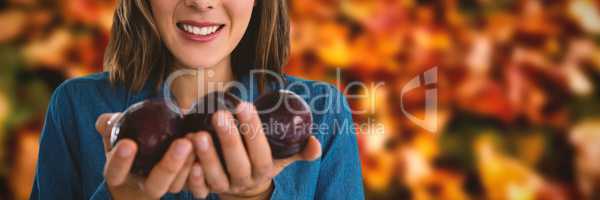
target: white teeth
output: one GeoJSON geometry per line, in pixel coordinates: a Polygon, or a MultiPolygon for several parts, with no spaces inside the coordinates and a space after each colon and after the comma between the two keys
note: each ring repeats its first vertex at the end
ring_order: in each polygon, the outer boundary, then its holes
{"type": "Polygon", "coordinates": [[[197,35],[201,35],[203,36],[211,34],[217,31],[219,27],[220,26],[211,26],[199,27],[185,24],[181,26],[186,32],[197,35]]]}

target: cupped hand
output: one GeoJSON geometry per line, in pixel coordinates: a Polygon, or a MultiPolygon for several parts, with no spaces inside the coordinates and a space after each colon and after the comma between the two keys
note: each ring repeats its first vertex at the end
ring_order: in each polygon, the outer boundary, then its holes
{"type": "Polygon", "coordinates": [[[188,179],[188,175],[192,168],[194,162],[193,149],[191,141],[185,138],[175,140],[161,160],[153,168],[147,177],[143,178],[130,174],[130,170],[134,161],[137,150],[137,146],[134,141],[127,139],[120,140],[113,148],[110,142],[110,130],[114,121],[119,114],[116,113],[112,114],[104,114],[97,118],[96,129],[102,136],[106,158],[104,173],[105,180],[109,191],[113,199],[159,199],[168,192],[178,192],[182,190],[188,179]]]}
{"type": "Polygon", "coordinates": [[[237,107],[236,116],[239,121],[239,127],[235,123],[233,114],[227,111],[216,112],[213,116],[212,122],[221,147],[224,163],[221,163],[210,133],[202,131],[197,133],[189,134],[188,137],[193,141],[194,149],[197,159],[189,176],[188,185],[195,197],[204,197],[210,192],[217,192],[221,199],[268,199],[273,188],[273,177],[280,173],[285,167],[297,161],[310,161],[319,158],[321,154],[321,146],[319,142],[314,136],[310,137],[303,151],[289,158],[274,160],[271,155],[271,151],[259,117],[255,108],[251,103],[243,102],[237,107]]]}

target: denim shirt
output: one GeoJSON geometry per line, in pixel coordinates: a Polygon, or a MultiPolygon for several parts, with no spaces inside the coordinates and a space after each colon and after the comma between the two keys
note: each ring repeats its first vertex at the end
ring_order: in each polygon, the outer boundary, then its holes
{"type": "MultiPolygon", "coordinates": [[[[66,81],[55,90],[49,105],[41,138],[35,179],[30,199],[111,199],[103,175],[105,160],[102,138],[95,128],[95,123],[98,116],[104,113],[122,112],[132,104],[161,95],[149,83],[139,92],[129,92],[123,86],[113,85],[108,81],[108,73],[104,72],[66,81]]],[[[313,112],[313,133],[322,145],[322,156],[314,161],[298,161],[288,166],[273,179],[274,188],[271,199],[364,199],[364,195],[361,171],[361,165],[358,154],[357,142],[350,110],[346,100],[336,87],[329,84],[286,76],[287,83],[283,86],[274,86],[270,88],[288,89],[301,96],[309,105],[313,112]]],[[[239,95],[242,99],[250,102],[257,98],[256,80],[249,75],[240,78],[240,83],[248,89],[247,95],[239,95]]],[[[193,199],[191,192],[184,191],[176,194],[167,194],[161,199],[193,199]]],[[[208,199],[218,199],[217,194],[210,194],[208,199]]]]}

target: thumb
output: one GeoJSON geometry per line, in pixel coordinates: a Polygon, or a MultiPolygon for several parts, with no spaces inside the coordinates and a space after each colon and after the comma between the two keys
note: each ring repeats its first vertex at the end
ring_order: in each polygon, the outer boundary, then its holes
{"type": "Polygon", "coordinates": [[[97,120],[95,126],[98,133],[102,136],[105,152],[109,152],[111,150],[112,146],[110,142],[112,128],[114,124],[121,115],[120,113],[106,113],[101,115],[97,118],[97,120]]]}
{"type": "Polygon", "coordinates": [[[300,156],[299,160],[310,161],[316,160],[317,159],[321,156],[322,152],[321,145],[319,141],[315,136],[311,136],[308,141],[305,148],[304,149],[299,155],[300,156]]]}
{"type": "Polygon", "coordinates": [[[296,161],[312,161],[317,159],[321,156],[322,152],[321,145],[319,141],[315,136],[311,136],[308,140],[306,145],[304,149],[300,152],[291,157],[283,159],[274,160],[275,165],[277,169],[282,169],[296,161]]]}

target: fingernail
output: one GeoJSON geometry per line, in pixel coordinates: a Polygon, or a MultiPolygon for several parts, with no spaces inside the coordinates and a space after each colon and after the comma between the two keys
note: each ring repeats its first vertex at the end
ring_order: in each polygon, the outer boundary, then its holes
{"type": "Polygon", "coordinates": [[[176,159],[182,160],[187,158],[187,156],[191,150],[190,146],[188,145],[179,145],[175,147],[175,155],[174,155],[176,159]]]}
{"type": "Polygon", "coordinates": [[[126,146],[120,146],[117,153],[118,153],[119,156],[125,158],[131,156],[132,152],[133,152],[131,148],[126,146]]]}
{"type": "Polygon", "coordinates": [[[206,137],[205,136],[201,136],[196,142],[197,148],[202,151],[206,151],[208,149],[208,145],[209,145],[206,137]]]}
{"type": "Polygon", "coordinates": [[[247,119],[251,116],[250,113],[251,104],[246,102],[242,102],[241,104],[240,102],[240,106],[238,112],[239,114],[240,112],[240,118],[241,116],[242,120],[249,120],[247,119]]]}
{"type": "Polygon", "coordinates": [[[246,102],[241,102],[238,104],[237,111],[242,112],[248,110],[248,103],[246,102]]]}
{"type": "Polygon", "coordinates": [[[203,176],[202,175],[202,169],[199,165],[195,164],[194,166],[193,164],[192,172],[192,176],[197,177],[203,176]]]}
{"type": "Polygon", "coordinates": [[[229,119],[231,118],[228,118],[228,114],[224,112],[221,112],[218,117],[220,123],[219,125],[223,127],[229,128],[231,125],[231,121],[229,119]]]}

